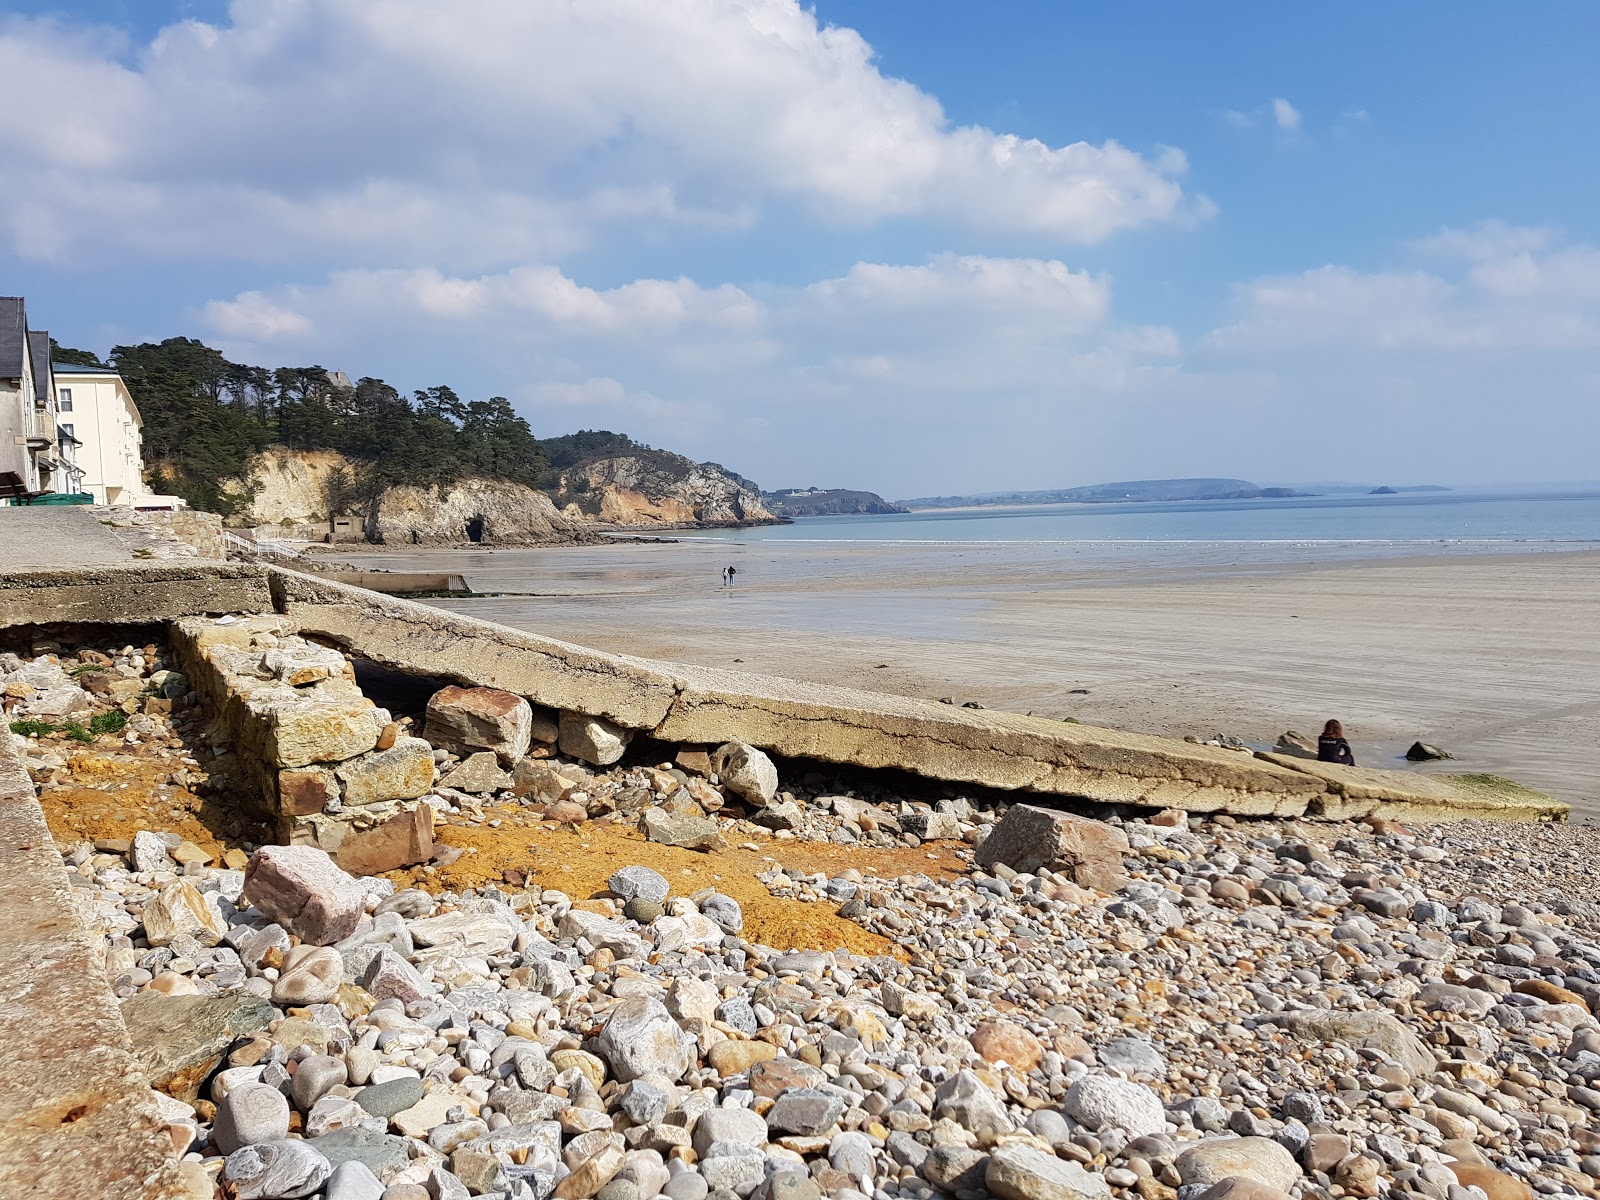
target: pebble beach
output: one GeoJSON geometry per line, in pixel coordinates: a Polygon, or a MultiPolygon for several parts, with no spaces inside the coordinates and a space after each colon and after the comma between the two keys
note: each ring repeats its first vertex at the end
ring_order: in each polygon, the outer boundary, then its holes
{"type": "MultiPolygon", "coordinates": [[[[351,877],[313,848],[263,846],[215,819],[224,755],[160,645],[90,650],[124,686],[91,692],[78,716],[133,709],[122,729],[86,739],[36,732],[25,746],[85,924],[99,947],[194,1195],[291,1200],[438,1200],[476,1195],[561,1200],[985,1200],[1199,1200],[1405,1196],[1467,1200],[1592,1193],[1599,1178],[1600,946],[1589,866],[1597,833],[1581,826],[1282,822],[1148,812],[1093,819],[1099,858],[1019,870],[991,857],[1017,807],[1003,799],[800,771],[719,751],[724,777],[694,759],[596,768],[556,754],[518,769],[516,787],[470,780],[469,762],[439,751],[435,861],[388,877],[351,877]]],[[[63,697],[75,658],[65,648],[0,663],[12,698],[63,697]]]]}

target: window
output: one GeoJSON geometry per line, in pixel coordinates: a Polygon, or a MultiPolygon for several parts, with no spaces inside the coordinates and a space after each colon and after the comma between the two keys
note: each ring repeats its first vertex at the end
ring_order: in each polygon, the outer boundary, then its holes
{"type": "Polygon", "coordinates": [[[58,403],[59,411],[64,412],[69,412],[73,411],[73,407],[72,392],[70,388],[62,388],[58,390],[58,403]]]}
{"type": "Polygon", "coordinates": [[[73,424],[67,423],[62,423],[57,427],[69,438],[75,437],[73,424]]]}

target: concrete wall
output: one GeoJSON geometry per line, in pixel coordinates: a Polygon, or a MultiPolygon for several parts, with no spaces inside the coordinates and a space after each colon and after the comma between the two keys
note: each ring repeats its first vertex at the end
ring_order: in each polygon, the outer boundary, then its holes
{"type": "Polygon", "coordinates": [[[176,1200],[186,1194],[153,1094],[135,1059],[117,1002],[95,960],[90,941],[73,912],[67,877],[11,733],[0,723],[0,906],[5,932],[0,940],[0,1118],[0,1196],[44,1200],[176,1200]]]}

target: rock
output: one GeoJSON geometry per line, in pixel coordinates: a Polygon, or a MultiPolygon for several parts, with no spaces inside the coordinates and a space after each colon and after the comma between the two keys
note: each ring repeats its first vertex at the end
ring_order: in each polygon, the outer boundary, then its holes
{"type": "Polygon", "coordinates": [[[263,709],[262,756],[269,766],[277,768],[304,767],[319,763],[342,762],[372,750],[382,730],[389,722],[389,714],[364,702],[358,704],[319,702],[302,703],[298,702],[272,705],[263,709]]]}
{"type": "Polygon", "coordinates": [[[780,1094],[766,1115],[766,1123],[772,1129],[804,1136],[819,1136],[837,1124],[845,1108],[844,1098],[836,1092],[815,1088],[793,1088],[780,1094]]]}
{"type": "Polygon", "coordinates": [[[697,1154],[704,1156],[711,1147],[718,1144],[733,1144],[758,1148],[766,1144],[769,1138],[768,1122],[752,1110],[741,1108],[718,1108],[706,1112],[695,1125],[693,1145],[697,1154]]]}
{"type": "Polygon", "coordinates": [[[305,846],[264,846],[253,854],[247,867],[243,899],[310,945],[329,945],[352,934],[363,915],[365,890],[356,880],[338,867],[325,851],[305,846]]]}
{"type": "Polygon", "coordinates": [[[276,1013],[266,999],[242,990],[213,996],[166,996],[153,992],[140,993],[121,1003],[121,1015],[140,1065],[151,1085],[177,1099],[192,1103],[198,1096],[200,1086],[219,1066],[223,1055],[235,1040],[265,1029],[276,1013]]]}
{"type": "Polygon", "coordinates": [[[1577,1005],[1585,1011],[1590,1011],[1591,1005],[1584,997],[1573,991],[1556,985],[1544,979],[1527,979],[1518,981],[1513,987],[1513,992],[1534,997],[1548,1004],[1577,1005]]]}
{"type": "Polygon", "coordinates": [[[1405,756],[1409,761],[1416,762],[1448,760],[1454,758],[1452,754],[1433,745],[1416,741],[1407,750],[1405,756]]]}
{"type": "Polygon", "coordinates": [[[988,1156],[962,1146],[952,1145],[936,1145],[925,1159],[920,1171],[923,1177],[946,1193],[971,1192],[987,1187],[986,1170],[989,1160],[988,1156]]]}
{"type": "Polygon", "coordinates": [[[752,746],[739,742],[730,742],[717,748],[710,756],[710,764],[723,786],[757,807],[765,806],[776,798],[779,782],[776,767],[766,754],[752,746]]]}
{"type": "Polygon", "coordinates": [[[434,774],[433,749],[428,741],[414,737],[398,737],[390,748],[361,755],[340,763],[333,771],[341,783],[342,803],[347,808],[368,806],[394,800],[415,799],[428,793],[433,785],[434,774]]]}
{"type": "Polygon", "coordinates": [[[333,810],[341,804],[342,790],[334,770],[319,765],[296,768],[287,768],[278,772],[277,780],[279,812],[291,815],[302,815],[333,810]]]}
{"type": "Polygon", "coordinates": [[[349,669],[348,661],[340,651],[310,643],[300,643],[280,646],[267,651],[259,661],[259,673],[297,688],[345,675],[349,669]]]}
{"type": "Polygon", "coordinates": [[[132,869],[136,872],[146,873],[171,869],[172,863],[168,853],[167,845],[161,837],[153,832],[143,830],[136,832],[132,840],[130,854],[132,869]]]}
{"type": "Polygon", "coordinates": [[[803,827],[805,819],[803,810],[797,802],[788,800],[776,800],[768,804],[755,813],[752,819],[762,827],[774,830],[795,830],[803,827]]]}
{"type": "Polygon", "coordinates": [[[935,1119],[948,1118],[978,1136],[981,1142],[990,1141],[1012,1131],[1012,1123],[999,1099],[972,1071],[963,1070],[950,1077],[936,1089],[933,1114],[935,1119]]]}
{"type": "Polygon", "coordinates": [[[572,909],[562,916],[558,929],[560,936],[586,939],[594,948],[608,950],[619,958],[630,959],[642,957],[645,951],[645,942],[640,936],[617,921],[598,914],[572,909]]]}
{"type": "Polygon", "coordinates": [[[448,686],[433,694],[427,704],[424,736],[428,742],[464,756],[479,750],[492,751],[501,763],[509,767],[526,756],[531,742],[533,713],[527,701],[509,692],[487,687],[466,688],[448,686]]]}
{"type": "Polygon", "coordinates": [[[759,1064],[776,1059],[780,1053],[777,1047],[765,1041],[743,1041],[731,1039],[714,1044],[706,1055],[707,1062],[720,1076],[725,1077],[742,1074],[759,1064]]]}
{"type": "Polygon", "coordinates": [[[227,926],[218,912],[206,903],[205,897],[187,880],[178,880],[164,886],[157,895],[144,906],[143,919],[146,936],[151,946],[162,947],[183,936],[199,938],[204,944],[213,944],[227,932],[227,926]]]}
{"type": "Polygon", "coordinates": [[[1096,1051],[1098,1060],[1103,1067],[1121,1070],[1131,1077],[1143,1075],[1157,1079],[1164,1079],[1167,1072],[1166,1064],[1161,1054],[1145,1039],[1134,1037],[1122,1037],[1113,1040],[1096,1051]]]}
{"type": "Polygon", "coordinates": [[[902,1016],[913,1021],[930,1020],[938,1017],[945,1011],[945,1007],[937,998],[915,991],[891,981],[881,985],[879,991],[881,1001],[886,1011],[893,1015],[902,1016]]]}
{"type": "Polygon", "coordinates": [[[623,999],[614,1009],[597,1039],[598,1053],[607,1061],[616,1079],[625,1083],[644,1076],[658,1075],[674,1082],[683,1076],[694,1057],[694,1042],[677,1024],[659,1001],[640,996],[623,999]]]}
{"type": "Polygon", "coordinates": [[[342,1164],[333,1170],[326,1181],[325,1200],[383,1200],[385,1186],[366,1165],[357,1161],[351,1161],[342,1164]]]}
{"type": "Polygon", "coordinates": [[[1087,1075],[1068,1088],[1061,1105],[1066,1114],[1092,1130],[1116,1129],[1131,1138],[1160,1134],[1166,1129],[1165,1110],[1160,1100],[1149,1088],[1133,1082],[1105,1075],[1087,1075]]]}
{"type": "Polygon", "coordinates": [[[359,980],[363,989],[378,1000],[397,998],[406,1004],[433,994],[437,989],[425,980],[417,969],[386,945],[370,959],[359,980]]]}
{"type": "Polygon", "coordinates": [[[628,1084],[621,1093],[620,1106],[622,1110],[634,1124],[655,1126],[660,1123],[669,1109],[672,1098],[668,1090],[647,1079],[636,1079],[628,1084]]]}
{"type": "Polygon", "coordinates": [[[900,817],[902,831],[914,835],[923,841],[945,840],[959,838],[961,829],[960,822],[953,814],[938,812],[914,812],[900,817]]]}
{"type": "Polygon", "coordinates": [[[311,1145],[329,1161],[334,1169],[347,1162],[360,1162],[381,1178],[388,1177],[411,1162],[405,1138],[358,1128],[345,1128],[318,1137],[311,1145]]]}
{"type": "Polygon", "coordinates": [[[632,737],[632,732],[599,717],[587,717],[571,711],[563,711],[560,718],[559,747],[562,753],[597,766],[607,766],[621,759],[632,737]]]}
{"type": "Polygon", "coordinates": [[[822,1200],[822,1192],[818,1185],[796,1165],[796,1169],[780,1170],[769,1178],[767,1185],[767,1200],[822,1200]]]}
{"type": "Polygon", "coordinates": [[[723,845],[717,821],[709,817],[672,813],[658,807],[645,810],[641,820],[641,829],[649,841],[690,849],[707,851],[721,849],[723,845]]]}
{"type": "Polygon", "coordinates": [[[1275,752],[1294,757],[1313,760],[1317,759],[1319,751],[1315,740],[1291,730],[1280,735],[1274,746],[1275,752]]]}
{"type": "Polygon", "coordinates": [[[968,1040],[982,1058],[991,1063],[1005,1062],[1020,1072],[1027,1073],[1036,1068],[1045,1048],[1037,1037],[1021,1026],[1009,1021],[996,1019],[981,1023],[968,1040]]]}
{"type": "Polygon", "coordinates": [[[662,901],[640,897],[636,897],[627,901],[623,907],[623,914],[627,919],[635,921],[643,925],[649,925],[664,915],[665,907],[662,901]]]}
{"type": "Polygon", "coordinates": [[[290,1103],[278,1089],[259,1082],[245,1082],[231,1089],[217,1105],[211,1139],[221,1153],[228,1155],[245,1146],[286,1138],[289,1132],[290,1116],[290,1103]]]}
{"type": "Polygon", "coordinates": [[[609,1135],[614,1141],[607,1140],[591,1153],[571,1164],[571,1172],[556,1185],[552,1200],[585,1200],[596,1195],[616,1174],[623,1164],[624,1149],[619,1135],[609,1135]]]}
{"type": "Polygon", "coordinates": [[[1373,1049],[1382,1053],[1414,1076],[1424,1077],[1436,1070],[1436,1060],[1419,1038],[1391,1014],[1375,1011],[1340,1011],[1310,1009],[1266,1015],[1263,1020],[1282,1026],[1298,1036],[1342,1043],[1357,1049],[1373,1049]]]}
{"type": "Polygon", "coordinates": [[[445,949],[458,956],[477,956],[497,954],[511,948],[521,928],[514,918],[504,919],[491,913],[457,911],[410,922],[408,928],[417,947],[445,949]]]}
{"type": "Polygon", "coordinates": [[[1475,1162],[1456,1161],[1445,1164],[1463,1186],[1481,1188],[1491,1200],[1533,1200],[1533,1191],[1527,1183],[1483,1163],[1475,1162]]]}
{"type": "Polygon", "coordinates": [[[229,1154],[221,1177],[231,1185],[232,1193],[238,1200],[298,1200],[318,1192],[331,1173],[331,1164],[309,1142],[285,1139],[249,1145],[229,1154]]]}
{"type": "Polygon", "coordinates": [[[274,1003],[284,1007],[300,1007],[328,1002],[335,996],[343,980],[344,962],[338,951],[328,946],[301,945],[292,949],[285,957],[281,977],[273,984],[272,997],[274,1003]]]}
{"type": "Polygon", "coordinates": [[[440,779],[439,785],[470,794],[487,794],[509,789],[513,786],[513,778],[500,768],[495,753],[484,751],[469,756],[440,779]]]}
{"type": "Polygon", "coordinates": [[[1066,1161],[1029,1146],[1007,1145],[997,1148],[989,1159],[984,1174],[985,1185],[992,1194],[1004,1200],[1109,1200],[1111,1189],[1104,1176],[1090,1173],[1077,1162],[1066,1161]]]}
{"type": "Polygon", "coordinates": [[[1262,1137],[1216,1137],[1204,1139],[1187,1147],[1178,1157],[1175,1165],[1184,1184],[1212,1185],[1232,1177],[1242,1177],[1281,1191],[1290,1191],[1301,1177],[1301,1171],[1290,1152],[1275,1141],[1262,1137]]]}
{"type": "Polygon", "coordinates": [[[1225,1179],[1206,1188],[1197,1194],[1195,1200],[1292,1200],[1291,1194],[1245,1177],[1237,1176],[1225,1179]]]}
{"type": "Polygon", "coordinates": [[[1001,863],[1017,872],[1032,872],[1044,867],[1069,873],[1079,885],[1113,892],[1124,881],[1123,858],[1130,848],[1123,832],[1103,822],[1029,805],[1013,805],[978,848],[976,862],[986,869],[1001,863]]]}
{"type": "Polygon", "coordinates": [[[621,868],[608,879],[608,887],[612,894],[624,900],[641,899],[665,902],[670,892],[668,881],[656,871],[644,866],[632,865],[621,868]]]}
{"type": "Polygon", "coordinates": [[[737,936],[743,930],[743,918],[741,906],[732,897],[716,892],[699,905],[701,915],[713,922],[724,934],[737,936]]]}
{"type": "Polygon", "coordinates": [[[389,1118],[420,1103],[424,1095],[424,1086],[421,1078],[401,1078],[365,1087],[356,1093],[355,1100],[364,1110],[376,1116],[389,1118]]]}
{"type": "Polygon", "coordinates": [[[329,1055],[313,1055],[300,1061],[293,1079],[292,1091],[295,1107],[307,1113],[333,1087],[345,1085],[348,1076],[344,1059],[329,1055]]]}

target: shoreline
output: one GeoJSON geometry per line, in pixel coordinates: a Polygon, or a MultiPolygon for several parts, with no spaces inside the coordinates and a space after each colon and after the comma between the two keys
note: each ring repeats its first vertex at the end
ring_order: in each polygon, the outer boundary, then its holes
{"type": "Polygon", "coordinates": [[[1066,552],[1043,561],[1025,544],[975,548],[685,540],[668,551],[646,544],[414,555],[420,561],[448,561],[489,597],[429,603],[596,649],[931,699],[943,699],[1169,736],[1229,734],[1268,745],[1288,728],[1312,735],[1328,715],[1342,719],[1364,764],[1409,769],[1396,759],[1413,740],[1432,741],[1457,755],[1452,761],[1419,769],[1500,774],[1574,804],[1574,820],[1600,814],[1600,767],[1589,749],[1600,740],[1600,625],[1591,614],[1600,582],[1600,552],[1590,549],[1439,553],[1339,560],[1205,561],[1082,560],[1066,552]],[[740,583],[729,592],[716,585],[723,560],[739,564],[740,583]],[[513,580],[525,580],[538,595],[514,594],[513,580]]]}

